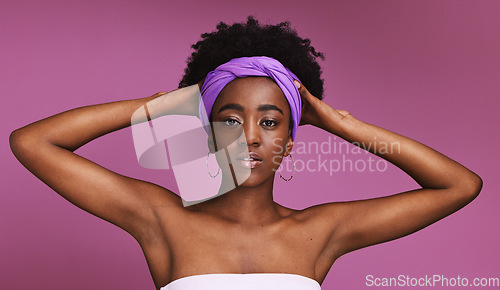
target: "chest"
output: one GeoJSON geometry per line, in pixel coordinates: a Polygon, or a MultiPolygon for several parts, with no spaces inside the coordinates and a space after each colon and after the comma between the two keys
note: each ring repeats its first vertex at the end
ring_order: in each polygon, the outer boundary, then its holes
{"type": "Polygon", "coordinates": [[[321,236],[321,232],[298,222],[286,221],[272,225],[263,225],[249,228],[218,222],[205,221],[196,223],[192,222],[187,222],[180,227],[166,229],[172,260],[172,269],[179,271],[196,269],[202,273],[208,270],[212,272],[235,272],[240,273],[263,272],[303,272],[307,269],[314,269],[314,265],[321,250],[325,238],[321,236]]]}
{"type": "Polygon", "coordinates": [[[211,273],[285,273],[298,274],[312,278],[317,277],[323,279],[331,265],[329,259],[325,259],[325,253],[331,233],[325,223],[296,219],[286,219],[272,225],[260,225],[250,228],[214,220],[209,218],[200,218],[191,216],[177,219],[168,218],[161,222],[161,230],[155,234],[156,242],[143,245],[143,250],[151,273],[156,285],[164,285],[173,280],[183,277],[211,273]]]}

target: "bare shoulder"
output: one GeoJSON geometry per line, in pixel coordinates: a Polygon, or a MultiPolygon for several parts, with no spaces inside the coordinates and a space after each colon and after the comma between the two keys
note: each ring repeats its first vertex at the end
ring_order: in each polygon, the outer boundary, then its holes
{"type": "Polygon", "coordinates": [[[335,231],[338,227],[340,219],[339,217],[343,204],[335,202],[331,203],[320,204],[308,207],[301,210],[285,209],[290,213],[289,217],[291,221],[287,232],[291,231],[293,234],[293,241],[288,240],[288,244],[295,244],[301,253],[310,261],[314,268],[314,272],[318,281],[323,281],[333,264],[341,255],[339,245],[334,242],[335,231]]]}

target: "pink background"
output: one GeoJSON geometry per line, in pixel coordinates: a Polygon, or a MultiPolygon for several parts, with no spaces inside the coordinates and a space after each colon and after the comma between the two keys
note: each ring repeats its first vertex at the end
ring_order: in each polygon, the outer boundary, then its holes
{"type": "MultiPolygon", "coordinates": [[[[360,119],[416,139],[455,159],[480,175],[484,181],[482,193],[472,204],[442,221],[408,237],[348,254],[337,261],[324,282],[323,289],[365,289],[365,276],[392,277],[402,274],[417,278],[426,275],[441,274],[447,277],[500,277],[499,185],[498,180],[499,163],[498,142],[500,75],[500,1],[442,1],[244,1],[177,1],[102,0],[82,1],[32,1],[2,0],[0,12],[0,93],[2,97],[0,133],[3,138],[0,150],[2,164],[0,206],[0,289],[153,289],[153,283],[140,248],[134,239],[119,229],[73,206],[28,172],[13,156],[8,146],[8,135],[12,130],[45,117],[80,106],[147,96],[159,91],[175,89],[191,52],[190,45],[198,40],[202,32],[212,31],[219,21],[243,21],[250,13],[264,23],[274,24],[289,19],[301,36],[310,38],[314,46],[327,56],[322,63],[326,88],[325,101],[334,107],[348,110],[360,119]]],[[[288,185],[277,179],[276,200],[286,206],[299,209],[319,203],[374,197],[416,188],[418,184],[392,165],[384,172],[339,172],[331,176],[326,172],[300,172],[288,185]]],[[[99,138],[76,152],[118,173],[151,181],[172,188],[175,182],[170,171],[144,169],[138,165],[133,146],[130,128],[99,138]]],[[[306,128],[299,131],[298,141],[327,140],[328,134],[316,128],[306,128]]]]}

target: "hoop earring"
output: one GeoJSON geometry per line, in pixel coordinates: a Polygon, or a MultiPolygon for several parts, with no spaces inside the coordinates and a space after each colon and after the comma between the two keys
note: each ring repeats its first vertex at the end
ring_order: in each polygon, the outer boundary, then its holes
{"type": "Polygon", "coordinates": [[[295,163],[292,155],[290,153],[289,155],[292,160],[293,164],[293,171],[291,177],[287,179],[282,176],[281,171],[281,165],[279,168],[279,172],[281,180],[282,179],[286,182],[290,181],[294,176],[295,172],[295,163]]]}
{"type": "Polygon", "coordinates": [[[208,163],[210,151],[209,151],[207,155],[206,162],[207,172],[211,178],[215,179],[219,174],[221,169],[220,170],[220,166],[216,174],[214,175],[213,175],[209,172],[209,168],[208,163]]]}

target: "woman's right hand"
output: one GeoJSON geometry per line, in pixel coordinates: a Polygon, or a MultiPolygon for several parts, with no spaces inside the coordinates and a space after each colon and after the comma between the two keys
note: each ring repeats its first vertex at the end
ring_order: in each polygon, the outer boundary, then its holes
{"type": "MultiPolygon", "coordinates": [[[[185,115],[198,117],[198,112],[200,96],[200,91],[204,80],[203,80],[198,83],[187,87],[182,88],[169,92],[163,92],[155,94],[156,97],[149,101],[146,105],[150,119],[154,119],[166,115],[185,115]]],[[[142,111],[142,107],[137,109],[142,111]]],[[[132,120],[132,124],[134,124],[134,120],[132,120]]]]}
{"type": "MultiPolygon", "coordinates": [[[[183,208],[182,201],[177,195],[158,185],[124,176],[103,167],[73,152],[80,147],[96,138],[131,125],[131,117],[139,108],[144,110],[145,104],[163,98],[162,102],[168,105],[179,104],[188,101],[194,103],[196,94],[200,90],[196,84],[190,87],[177,90],[172,93],[159,93],[149,97],[129,100],[125,100],[76,108],[46,118],[20,128],[11,133],[9,140],[12,151],[19,161],[32,173],[64,198],[80,208],[85,210],[124,229],[140,241],[156,234],[156,210],[183,208]]],[[[184,106],[185,112],[195,112],[197,106],[184,106]]]]}
{"type": "Polygon", "coordinates": [[[204,83],[205,79],[204,77],[198,84],[199,89],[201,92],[201,89],[204,83]]]}

